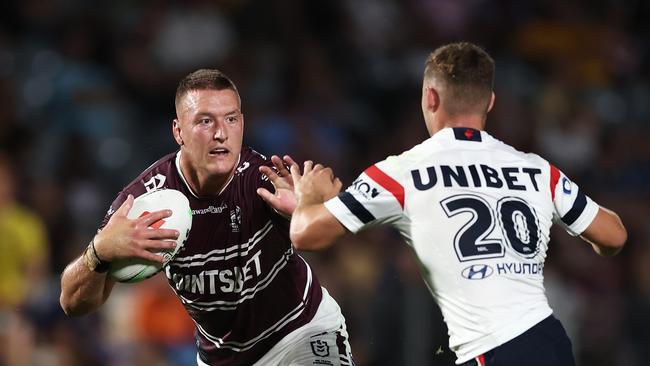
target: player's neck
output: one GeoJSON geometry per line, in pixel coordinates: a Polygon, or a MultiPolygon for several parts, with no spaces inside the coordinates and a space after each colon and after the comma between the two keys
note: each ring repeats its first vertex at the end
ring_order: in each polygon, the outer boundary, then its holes
{"type": "Polygon", "coordinates": [[[218,175],[210,174],[194,168],[189,161],[185,161],[181,156],[180,163],[181,172],[188,186],[196,196],[214,196],[219,195],[230,181],[234,173],[234,169],[228,175],[218,175]]]}
{"type": "Polygon", "coordinates": [[[445,128],[470,128],[478,130],[484,130],[485,126],[485,115],[473,114],[464,114],[456,115],[444,114],[436,116],[435,126],[438,128],[436,132],[445,128]]]}

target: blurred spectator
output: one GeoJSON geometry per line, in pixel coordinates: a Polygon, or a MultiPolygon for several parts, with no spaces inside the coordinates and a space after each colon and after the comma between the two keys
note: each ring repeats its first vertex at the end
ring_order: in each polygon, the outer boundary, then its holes
{"type": "Polygon", "coordinates": [[[16,177],[8,157],[0,152],[0,254],[0,323],[0,363],[13,366],[29,364],[36,341],[34,323],[22,313],[29,305],[29,301],[37,301],[36,297],[45,285],[49,275],[47,237],[44,224],[36,214],[16,201],[15,192],[16,177]]]}
{"type": "MultiPolygon", "coordinates": [[[[163,276],[157,276],[145,282],[133,291],[133,318],[131,323],[137,344],[143,344],[152,347],[164,355],[171,365],[181,366],[196,362],[196,349],[193,335],[195,327],[190,317],[175,296],[163,276]]],[[[146,361],[139,364],[151,364],[146,361]]]]}
{"type": "Polygon", "coordinates": [[[15,196],[15,176],[9,160],[5,155],[0,155],[0,251],[2,255],[0,259],[0,304],[3,310],[16,309],[25,304],[35,289],[42,285],[48,274],[48,251],[47,234],[42,220],[28,208],[18,203],[15,196]]]}

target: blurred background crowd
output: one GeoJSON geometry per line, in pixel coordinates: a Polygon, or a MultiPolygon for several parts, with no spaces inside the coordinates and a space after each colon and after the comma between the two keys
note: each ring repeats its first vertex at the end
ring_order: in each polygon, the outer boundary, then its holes
{"type": "MultiPolygon", "coordinates": [[[[521,150],[536,152],[554,163],[600,203],[619,212],[629,231],[629,242],[616,258],[599,258],[587,244],[554,229],[545,271],[547,291],[553,308],[570,333],[579,366],[650,365],[650,22],[650,3],[646,0],[535,0],[316,0],[302,1],[24,0],[2,2],[0,14],[0,365],[189,365],[195,361],[192,325],[161,275],[137,285],[118,285],[101,312],[82,318],[66,318],[58,304],[60,273],[69,261],[81,254],[117,192],[156,159],[176,148],[171,133],[176,82],[198,67],[218,67],[230,76],[240,88],[246,122],[245,143],[268,155],[289,153],[297,160],[312,159],[330,165],[347,186],[362,169],[390,154],[398,153],[427,138],[419,103],[423,65],[428,53],[441,44],[465,39],[482,45],[496,59],[496,106],[488,118],[488,132],[521,150]]],[[[347,238],[325,253],[305,254],[321,281],[339,302],[346,317],[356,362],[360,365],[449,365],[455,360],[446,346],[446,328],[420,276],[412,252],[391,229],[375,229],[347,238]]]]}

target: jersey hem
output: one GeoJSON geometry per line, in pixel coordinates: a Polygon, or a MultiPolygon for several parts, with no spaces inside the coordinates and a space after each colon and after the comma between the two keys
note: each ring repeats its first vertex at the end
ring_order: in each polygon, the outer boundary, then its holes
{"type": "MultiPolygon", "coordinates": [[[[480,347],[475,350],[462,355],[456,352],[457,358],[456,364],[461,364],[477,357],[519,336],[527,331],[543,320],[552,315],[553,311],[549,308],[548,310],[533,318],[528,322],[524,323],[526,326],[521,326],[519,322],[513,322],[516,326],[503,328],[497,333],[481,338],[470,343],[481,343],[486,342],[486,344],[480,347]]],[[[467,346],[462,347],[467,349],[467,346]]]]}

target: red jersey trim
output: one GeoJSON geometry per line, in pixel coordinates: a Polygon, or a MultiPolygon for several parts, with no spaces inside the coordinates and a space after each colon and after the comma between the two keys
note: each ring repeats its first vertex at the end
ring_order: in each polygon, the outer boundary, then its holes
{"type": "Polygon", "coordinates": [[[550,164],[550,188],[552,200],[554,201],[555,191],[555,189],[560,177],[560,172],[558,168],[557,168],[552,164],[550,164]]]}
{"type": "Polygon", "coordinates": [[[375,165],[372,165],[363,172],[380,185],[387,190],[396,198],[400,205],[403,210],[404,208],[404,199],[405,195],[404,188],[402,185],[382,171],[375,165]]]}

